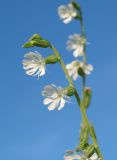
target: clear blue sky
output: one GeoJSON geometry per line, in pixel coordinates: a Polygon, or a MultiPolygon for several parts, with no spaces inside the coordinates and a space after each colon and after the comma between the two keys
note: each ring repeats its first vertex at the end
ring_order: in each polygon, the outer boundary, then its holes
{"type": "MultiPolygon", "coordinates": [[[[66,105],[64,109],[60,112],[55,111],[49,112],[42,102],[43,98],[41,95],[42,88],[47,84],[53,83],[57,85],[66,86],[67,82],[58,64],[53,66],[48,66],[46,75],[38,80],[35,78],[25,75],[21,62],[25,53],[29,51],[33,51],[37,50],[46,56],[52,51],[48,50],[43,50],[38,48],[26,49],[21,48],[22,44],[32,35],[35,33],[39,33],[44,37],[52,42],[59,50],[66,64],[73,59],[72,53],[65,50],[65,44],[69,34],[80,33],[80,29],[79,24],[75,22],[65,25],[61,22],[57,14],[57,7],[62,4],[67,4],[69,0],[54,1],[56,0],[9,0],[0,0],[0,54],[1,58],[0,67],[0,76],[1,74],[0,83],[0,160],[37,160],[41,159],[52,160],[58,160],[62,159],[65,152],[65,150],[74,148],[78,142],[79,125],[81,120],[81,114],[73,97],[73,104],[66,105]]],[[[88,58],[88,62],[93,64],[95,69],[92,75],[88,77],[87,85],[92,87],[93,91],[93,97],[90,109],[89,108],[88,115],[89,119],[94,122],[101,149],[104,155],[104,160],[112,160],[116,159],[117,129],[116,125],[117,121],[117,70],[117,44],[116,40],[117,34],[117,15],[116,8],[117,4],[116,0],[105,0],[101,1],[97,0],[94,1],[80,0],[80,3],[84,12],[84,17],[87,36],[90,43],[87,50],[88,58]]],[[[75,83],[79,88],[80,81],[75,83]]]]}

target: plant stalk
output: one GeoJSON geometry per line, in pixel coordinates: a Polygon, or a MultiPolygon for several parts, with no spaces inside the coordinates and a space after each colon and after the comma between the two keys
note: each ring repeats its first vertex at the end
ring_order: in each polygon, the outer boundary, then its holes
{"type": "Polygon", "coordinates": [[[53,45],[51,48],[56,56],[59,60],[59,62],[64,72],[69,83],[69,85],[73,86],[75,90],[75,94],[74,94],[78,103],[78,104],[80,107],[81,112],[82,114],[83,120],[84,120],[86,125],[88,126],[89,132],[91,136],[95,147],[97,151],[99,156],[100,156],[101,159],[99,160],[103,160],[103,158],[99,149],[97,141],[94,134],[93,133],[92,128],[91,130],[90,124],[87,117],[85,109],[82,104],[80,98],[80,97],[77,91],[71,78],[69,75],[64,63],[64,62],[61,57],[59,53],[55,47],[53,45]]]}

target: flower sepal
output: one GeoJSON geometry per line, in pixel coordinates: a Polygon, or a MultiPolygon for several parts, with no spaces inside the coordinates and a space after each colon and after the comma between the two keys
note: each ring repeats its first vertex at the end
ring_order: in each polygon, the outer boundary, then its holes
{"type": "Polygon", "coordinates": [[[69,86],[65,88],[66,95],[69,96],[73,96],[75,92],[75,88],[73,86],[69,86]]]}
{"type": "Polygon", "coordinates": [[[81,9],[80,10],[80,5],[74,1],[72,1],[72,4],[74,8],[80,11],[81,9]]]}
{"type": "Polygon", "coordinates": [[[76,146],[76,152],[79,152],[85,150],[89,145],[84,139],[77,148],[76,146]]]}
{"type": "Polygon", "coordinates": [[[75,9],[78,10],[79,14],[78,12],[77,14],[74,18],[78,20],[82,20],[81,13],[80,5],[74,1],[72,1],[72,4],[75,9]]]}
{"type": "Polygon", "coordinates": [[[78,74],[83,77],[85,76],[85,74],[82,67],[79,67],[78,70],[78,74]]]}
{"type": "Polygon", "coordinates": [[[95,148],[93,144],[92,144],[87,147],[86,148],[84,151],[84,152],[88,158],[89,158],[94,155],[95,151],[96,152],[95,148]]]}

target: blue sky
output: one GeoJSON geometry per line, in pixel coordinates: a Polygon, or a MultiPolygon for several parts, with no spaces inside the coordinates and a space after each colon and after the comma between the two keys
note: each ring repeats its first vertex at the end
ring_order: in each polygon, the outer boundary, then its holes
{"type": "MultiPolygon", "coordinates": [[[[47,67],[47,74],[43,77],[39,79],[25,75],[21,62],[25,53],[37,50],[45,56],[49,55],[51,51],[49,50],[36,48],[26,49],[21,48],[22,44],[31,36],[35,33],[39,33],[44,37],[50,41],[57,47],[66,63],[70,62],[73,58],[72,53],[65,50],[66,46],[65,45],[68,35],[76,33],[80,33],[80,27],[78,23],[74,21],[68,25],[64,25],[60,20],[57,14],[57,7],[62,4],[68,4],[68,0],[57,1],[53,0],[29,0],[9,0],[11,1],[1,0],[0,11],[0,37],[0,53],[1,57],[0,68],[0,76],[1,74],[0,83],[0,160],[37,160],[41,159],[52,160],[58,160],[62,159],[66,149],[73,149],[78,143],[78,136],[81,117],[80,111],[74,98],[72,98],[73,102],[74,103],[66,105],[64,109],[60,112],[56,111],[49,112],[43,104],[43,97],[40,95],[42,90],[45,85],[53,83],[65,87],[67,82],[58,64],[47,67]]],[[[88,40],[91,44],[87,46],[88,62],[94,65],[94,72],[87,79],[87,86],[91,86],[93,90],[93,96],[91,105],[88,114],[89,119],[94,123],[99,141],[100,147],[106,160],[116,158],[117,128],[116,129],[117,113],[116,103],[117,97],[117,74],[116,70],[117,66],[117,46],[116,42],[117,30],[116,32],[117,24],[116,18],[117,14],[116,10],[117,2],[114,0],[103,0],[102,2],[97,0],[93,1],[79,0],[83,10],[87,37],[88,40]]],[[[79,87],[81,83],[79,79],[75,84],[79,87]]]]}

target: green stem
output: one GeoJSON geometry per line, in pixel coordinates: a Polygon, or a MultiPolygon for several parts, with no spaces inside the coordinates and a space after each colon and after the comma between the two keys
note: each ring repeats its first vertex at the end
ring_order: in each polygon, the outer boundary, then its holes
{"type": "MultiPolygon", "coordinates": [[[[103,160],[103,157],[100,151],[97,140],[93,131],[88,120],[86,113],[86,109],[84,107],[84,102],[83,104],[84,100],[84,94],[86,82],[86,76],[83,76],[83,80],[82,85],[83,85],[82,89],[83,97],[82,102],[80,106],[81,114],[82,112],[83,121],[88,127],[90,135],[92,138],[92,140],[93,142],[98,155],[99,155],[100,159],[101,160],[103,160]]],[[[86,38],[84,24],[83,25],[82,12],[80,8],[80,14],[81,18],[80,22],[81,30],[82,37],[86,38]]],[[[86,43],[84,43],[84,54],[83,61],[86,65],[86,43]]],[[[75,93],[76,95],[77,98],[77,92],[75,93]]]]}
{"type": "Polygon", "coordinates": [[[79,104],[83,119],[84,120],[86,125],[88,126],[89,132],[91,136],[95,147],[97,151],[99,156],[100,156],[101,159],[99,160],[103,160],[102,156],[99,149],[96,139],[90,126],[90,124],[87,117],[85,109],[82,104],[80,98],[80,97],[76,89],[75,88],[75,87],[71,78],[69,75],[64,63],[59,53],[55,47],[53,46],[51,47],[54,53],[59,60],[59,62],[64,72],[69,83],[69,85],[73,86],[75,90],[75,96],[78,103],[79,104]]]}

